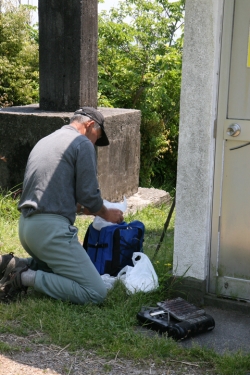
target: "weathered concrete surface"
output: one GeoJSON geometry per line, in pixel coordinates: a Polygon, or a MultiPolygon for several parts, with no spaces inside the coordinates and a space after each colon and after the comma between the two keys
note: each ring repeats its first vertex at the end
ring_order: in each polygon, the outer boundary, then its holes
{"type": "Polygon", "coordinates": [[[182,81],[180,116],[178,160],[176,196],[176,211],[174,253],[174,268],[179,277],[187,271],[187,275],[201,280],[206,280],[208,275],[211,223],[211,212],[213,192],[214,144],[213,130],[216,113],[218,78],[218,72],[220,56],[220,38],[223,4],[223,0],[187,0],[185,15],[185,32],[183,58],[182,81]]]}
{"type": "Polygon", "coordinates": [[[98,167],[98,178],[101,190],[105,199],[116,202],[122,200],[124,194],[130,196],[137,192],[139,185],[140,155],[140,122],[141,120],[140,111],[123,109],[99,108],[105,118],[105,129],[110,141],[110,146],[104,147],[97,147],[98,167]]]}
{"type": "Polygon", "coordinates": [[[69,1],[65,0],[44,0],[39,2],[39,79],[40,103],[41,109],[59,111],[74,111],[76,107],[87,106],[97,107],[97,60],[98,50],[97,46],[98,34],[98,21],[97,0],[73,0],[69,1]]]}
{"type": "Polygon", "coordinates": [[[164,203],[170,203],[171,201],[171,197],[169,193],[165,191],[160,189],[150,188],[143,188],[139,187],[137,192],[131,196],[127,198],[127,208],[126,213],[134,213],[150,205],[156,206],[160,205],[164,203]]]}
{"type": "MultiPolygon", "coordinates": [[[[121,109],[97,108],[103,113],[105,120],[105,129],[110,141],[110,145],[106,147],[97,148],[98,178],[103,197],[110,201],[121,201],[124,195],[129,197],[138,191],[139,181],[140,155],[140,127],[141,115],[139,110],[121,109]]],[[[68,123],[74,112],[57,112],[40,110],[38,105],[32,105],[28,106],[4,108],[0,109],[0,156],[4,156],[7,161],[0,159],[0,187],[5,189],[10,188],[22,183],[25,168],[28,156],[31,150],[39,140],[68,123]]]]}

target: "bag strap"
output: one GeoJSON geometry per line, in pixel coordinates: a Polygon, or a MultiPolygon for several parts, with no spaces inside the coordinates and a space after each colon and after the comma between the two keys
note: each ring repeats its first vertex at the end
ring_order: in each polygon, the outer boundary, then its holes
{"type": "Polygon", "coordinates": [[[91,223],[87,230],[84,238],[83,245],[84,249],[87,251],[88,248],[104,248],[108,247],[108,243],[100,243],[100,245],[97,241],[96,244],[90,244],[88,241],[90,229],[90,226],[92,225],[91,223]]]}
{"type": "Polygon", "coordinates": [[[84,237],[83,246],[86,251],[87,251],[88,242],[89,232],[90,231],[90,227],[88,227],[84,237]]]}
{"type": "Polygon", "coordinates": [[[113,236],[113,255],[112,260],[110,264],[110,270],[113,270],[112,275],[120,270],[120,229],[119,227],[115,229],[113,236]]]}

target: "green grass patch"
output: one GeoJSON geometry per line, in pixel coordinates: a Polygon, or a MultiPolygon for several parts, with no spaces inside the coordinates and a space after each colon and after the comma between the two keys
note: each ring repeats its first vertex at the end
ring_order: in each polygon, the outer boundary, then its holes
{"type": "Polygon", "coordinates": [[[15,347],[5,343],[1,341],[0,342],[0,353],[9,353],[11,352],[21,350],[17,347],[15,347]]]}
{"type": "MultiPolygon", "coordinates": [[[[57,345],[64,347],[68,345],[67,350],[73,352],[82,348],[96,351],[100,355],[104,357],[113,358],[117,356],[137,360],[152,360],[156,363],[169,363],[170,367],[175,363],[188,361],[197,364],[208,373],[226,375],[245,375],[250,369],[250,355],[236,354],[217,355],[214,351],[194,346],[190,349],[186,349],[174,341],[152,331],[148,334],[139,326],[136,316],[143,306],[156,306],[157,302],[171,297],[174,285],[167,283],[172,274],[174,223],[174,214],[159,251],[153,263],[159,278],[160,287],[154,292],[128,295],[123,284],[119,283],[110,291],[104,303],[98,306],[92,304],[81,306],[54,300],[44,295],[34,292],[31,287],[28,294],[19,301],[8,305],[0,304],[0,333],[11,333],[26,337],[36,331],[42,334],[40,340],[44,343],[57,345]]],[[[0,215],[0,253],[4,254],[12,251],[19,256],[25,256],[25,252],[20,245],[18,237],[18,220],[17,201],[10,196],[1,196],[0,201],[3,208],[0,215]]],[[[126,215],[126,222],[136,219],[144,222],[146,229],[144,245],[144,251],[152,260],[160,239],[170,206],[164,205],[158,207],[148,207],[133,215],[126,215]]],[[[79,229],[79,239],[81,243],[87,228],[91,220],[79,216],[75,222],[79,229]]],[[[4,353],[10,349],[8,345],[0,342],[0,352],[4,353]]]]}

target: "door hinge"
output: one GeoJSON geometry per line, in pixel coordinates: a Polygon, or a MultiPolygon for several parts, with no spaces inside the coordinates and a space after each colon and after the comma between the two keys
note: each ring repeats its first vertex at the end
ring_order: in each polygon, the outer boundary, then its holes
{"type": "Polygon", "coordinates": [[[217,117],[214,121],[214,130],[213,137],[216,138],[217,132],[217,117]]]}

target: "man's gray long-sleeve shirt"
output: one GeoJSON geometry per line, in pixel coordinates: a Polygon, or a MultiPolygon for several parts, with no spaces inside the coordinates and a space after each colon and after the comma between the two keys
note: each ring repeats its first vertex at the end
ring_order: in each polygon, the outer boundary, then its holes
{"type": "Polygon", "coordinates": [[[75,220],[76,210],[76,204],[79,203],[93,212],[99,211],[103,204],[97,180],[96,159],[96,155],[94,147],[88,138],[82,135],[72,126],[66,125],[38,142],[30,153],[26,168],[23,185],[23,191],[18,208],[22,212],[25,217],[38,213],[50,213],[65,216],[73,224],[75,220]]]}

